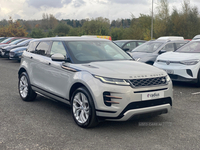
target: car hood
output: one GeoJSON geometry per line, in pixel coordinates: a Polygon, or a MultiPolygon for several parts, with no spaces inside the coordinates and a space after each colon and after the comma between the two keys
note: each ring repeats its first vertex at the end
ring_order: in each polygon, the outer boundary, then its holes
{"type": "Polygon", "coordinates": [[[131,55],[136,61],[139,57],[140,59],[138,60],[142,62],[146,62],[150,60],[156,61],[155,60],[157,56],[158,56],[158,54],[152,53],[138,52],[131,52],[131,55]]]}
{"type": "Polygon", "coordinates": [[[29,47],[27,46],[21,46],[23,47],[19,47],[11,49],[10,52],[15,52],[25,50],[29,47]]]}
{"type": "Polygon", "coordinates": [[[0,43],[1,44],[0,47],[1,48],[6,46],[10,44],[5,44],[1,43],[3,44],[0,43]]]}
{"type": "MultiPolygon", "coordinates": [[[[141,78],[149,78],[157,76],[162,76],[167,74],[164,71],[157,68],[153,66],[143,63],[130,60],[131,61],[127,60],[128,61],[109,61],[93,62],[85,64],[70,64],[69,68],[70,67],[78,70],[87,71],[94,75],[97,75],[105,77],[116,78],[126,79],[141,78]]],[[[64,64],[67,65],[67,64],[68,63],[64,64]]]]}
{"type": "Polygon", "coordinates": [[[200,53],[186,53],[172,52],[169,52],[159,55],[157,59],[162,60],[179,61],[181,61],[195,59],[200,59],[200,53]]]}

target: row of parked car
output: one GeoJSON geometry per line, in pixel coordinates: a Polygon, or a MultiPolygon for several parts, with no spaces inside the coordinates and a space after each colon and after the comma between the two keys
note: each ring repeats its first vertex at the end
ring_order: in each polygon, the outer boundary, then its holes
{"type": "MultiPolygon", "coordinates": [[[[156,40],[149,41],[135,48],[131,51],[129,53],[136,61],[143,62],[152,65],[156,66],[158,68],[165,70],[169,75],[172,80],[176,81],[180,81],[194,83],[198,86],[200,86],[200,35],[196,35],[192,40],[186,40],[182,37],[175,36],[161,37],[156,40]]],[[[119,40],[115,43],[118,44],[119,40]]],[[[126,51],[127,49],[122,48],[126,51]]]]}
{"type": "Polygon", "coordinates": [[[19,60],[20,62],[22,54],[27,48],[27,45],[28,47],[30,41],[34,39],[31,38],[19,37],[0,37],[0,55],[1,57],[5,57],[11,59],[19,60]]]}
{"type": "MultiPolygon", "coordinates": [[[[200,85],[200,62],[199,64],[200,58],[200,51],[199,34],[192,39],[192,41],[186,40],[182,37],[176,36],[171,36],[161,37],[155,40],[148,41],[142,40],[118,40],[113,42],[125,51],[129,53],[136,61],[143,62],[148,64],[153,65],[164,70],[168,73],[172,80],[197,83],[197,85],[200,85]]],[[[6,57],[10,59],[21,60],[22,53],[27,49],[29,42],[33,40],[32,38],[14,37],[10,37],[8,38],[4,37],[0,37],[0,57],[6,57]]]]}

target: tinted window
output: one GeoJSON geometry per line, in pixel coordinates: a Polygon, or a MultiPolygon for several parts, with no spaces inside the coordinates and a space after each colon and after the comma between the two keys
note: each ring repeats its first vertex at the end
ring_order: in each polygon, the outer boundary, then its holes
{"type": "Polygon", "coordinates": [[[173,43],[169,43],[165,45],[162,49],[163,49],[167,51],[174,51],[175,49],[174,48],[174,44],[173,43]]]}
{"type": "Polygon", "coordinates": [[[123,49],[127,49],[131,50],[135,48],[136,46],[136,42],[130,42],[126,44],[123,48],[123,49]]]}
{"type": "Polygon", "coordinates": [[[118,45],[120,47],[121,47],[127,42],[125,41],[114,41],[114,43],[118,45]]]}
{"type": "Polygon", "coordinates": [[[29,42],[33,39],[27,39],[25,40],[20,42],[16,45],[21,45],[21,46],[25,45],[25,46],[29,44],[29,42]]]}
{"type": "Polygon", "coordinates": [[[26,40],[24,39],[17,39],[13,40],[10,44],[16,44],[20,42],[26,40]]]}
{"type": "Polygon", "coordinates": [[[181,47],[187,43],[175,43],[176,47],[176,49],[180,48],[181,47]]]}
{"type": "Polygon", "coordinates": [[[7,39],[6,39],[0,43],[6,43],[12,39],[14,38],[9,38],[7,39]]]}
{"type": "Polygon", "coordinates": [[[145,43],[140,46],[135,48],[132,52],[140,52],[151,53],[157,50],[163,43],[161,42],[149,42],[145,43]]]}
{"type": "Polygon", "coordinates": [[[45,55],[47,55],[47,53],[49,49],[50,43],[52,42],[40,42],[35,51],[36,54],[45,55]]]}
{"type": "Polygon", "coordinates": [[[28,52],[35,53],[35,49],[39,42],[34,42],[30,43],[30,44],[27,50],[28,52]]]}
{"type": "Polygon", "coordinates": [[[144,43],[146,42],[138,42],[138,46],[144,43]]]}
{"type": "Polygon", "coordinates": [[[66,52],[65,47],[64,47],[62,42],[53,42],[50,54],[51,55],[58,53],[63,54],[65,56],[66,56],[66,52]]]}

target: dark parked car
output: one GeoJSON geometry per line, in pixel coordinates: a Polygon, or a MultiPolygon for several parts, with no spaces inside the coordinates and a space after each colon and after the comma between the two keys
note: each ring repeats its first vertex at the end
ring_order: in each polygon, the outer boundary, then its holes
{"type": "Polygon", "coordinates": [[[10,51],[9,55],[9,59],[13,60],[17,60],[20,61],[21,59],[21,57],[24,51],[26,51],[28,46],[21,46],[23,47],[18,47],[11,50],[10,51]]]}
{"type": "Polygon", "coordinates": [[[6,46],[1,48],[0,51],[3,51],[1,52],[3,57],[9,57],[9,53],[11,49],[18,48],[16,47],[28,46],[29,42],[34,39],[20,39],[13,42],[18,44],[14,44],[6,46]]]}
{"type": "Polygon", "coordinates": [[[145,40],[115,40],[117,41],[112,41],[125,51],[129,51],[129,52],[138,46],[146,42],[145,40]]]}
{"type": "Polygon", "coordinates": [[[189,42],[189,40],[184,40],[183,37],[177,37],[171,36],[173,37],[160,37],[159,39],[152,41],[147,42],[140,46],[134,49],[130,52],[131,56],[137,61],[144,62],[148,64],[153,65],[158,55],[159,55],[166,52],[178,50],[177,49],[189,42]]]}
{"type": "Polygon", "coordinates": [[[20,38],[19,40],[19,38],[15,40],[8,44],[2,45],[0,45],[0,56],[4,57],[8,57],[9,51],[8,54],[6,49],[8,48],[9,50],[10,46],[12,46],[10,47],[15,46],[19,43],[25,40],[27,40],[27,38],[20,38]]]}

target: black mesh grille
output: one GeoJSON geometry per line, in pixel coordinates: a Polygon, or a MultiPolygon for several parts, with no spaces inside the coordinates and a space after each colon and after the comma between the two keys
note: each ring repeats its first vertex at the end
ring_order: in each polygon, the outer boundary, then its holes
{"type": "Polygon", "coordinates": [[[166,82],[166,77],[155,77],[157,78],[152,78],[138,79],[134,79],[130,80],[130,81],[134,87],[139,87],[148,86],[161,85],[166,84],[167,80],[166,82]]]}
{"type": "Polygon", "coordinates": [[[2,49],[3,52],[7,51],[5,50],[7,49],[2,49]]]}

